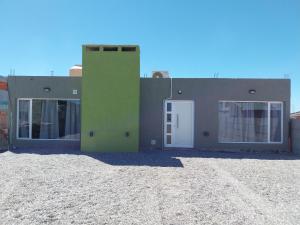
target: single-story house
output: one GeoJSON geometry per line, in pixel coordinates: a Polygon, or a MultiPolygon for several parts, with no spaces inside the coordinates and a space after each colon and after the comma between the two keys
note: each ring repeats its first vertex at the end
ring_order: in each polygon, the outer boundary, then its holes
{"type": "Polygon", "coordinates": [[[290,117],[291,119],[295,119],[300,120],[300,111],[292,113],[291,113],[290,117]]]}
{"type": "Polygon", "coordinates": [[[289,141],[290,95],[290,79],[238,79],[204,78],[174,78],[154,76],[156,78],[140,78],[140,63],[139,46],[133,45],[128,46],[96,45],[84,45],[82,55],[82,77],[36,76],[8,76],[9,104],[11,119],[10,131],[11,143],[15,147],[79,148],[83,151],[92,152],[136,152],[140,150],[184,148],[185,149],[226,150],[264,151],[288,151],[289,141]]]}

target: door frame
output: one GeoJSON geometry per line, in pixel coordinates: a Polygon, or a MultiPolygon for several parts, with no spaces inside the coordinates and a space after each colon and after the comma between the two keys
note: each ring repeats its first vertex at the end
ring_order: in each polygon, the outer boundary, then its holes
{"type": "MultiPolygon", "coordinates": [[[[194,134],[195,126],[195,101],[193,100],[182,100],[166,99],[168,100],[164,100],[163,109],[163,147],[166,148],[194,148],[194,140],[195,132],[194,134]],[[167,132],[167,124],[171,124],[169,123],[167,121],[167,103],[169,103],[170,102],[185,102],[192,103],[192,143],[191,145],[183,146],[177,146],[173,144],[174,141],[174,129],[171,130],[171,142],[172,144],[167,144],[167,134],[170,134],[168,133],[167,132]]],[[[172,115],[172,111],[171,109],[171,113],[172,115]]],[[[170,123],[172,124],[173,122],[170,123]]]]}

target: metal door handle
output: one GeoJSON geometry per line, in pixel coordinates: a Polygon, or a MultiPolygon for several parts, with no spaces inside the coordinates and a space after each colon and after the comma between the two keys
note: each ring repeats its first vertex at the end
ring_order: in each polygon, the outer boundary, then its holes
{"type": "Polygon", "coordinates": [[[179,117],[177,113],[176,116],[176,122],[177,126],[176,124],[177,128],[179,128],[179,117]]]}

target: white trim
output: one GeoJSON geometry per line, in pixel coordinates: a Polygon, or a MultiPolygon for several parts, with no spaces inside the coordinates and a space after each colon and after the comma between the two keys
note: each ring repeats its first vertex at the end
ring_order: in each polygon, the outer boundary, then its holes
{"type": "Polygon", "coordinates": [[[220,142],[218,143],[231,144],[283,144],[283,142],[227,142],[223,141],[225,142],[220,142]]]}
{"type": "Polygon", "coordinates": [[[242,102],[240,103],[246,102],[250,102],[250,103],[254,102],[255,104],[255,102],[260,103],[281,103],[281,104],[284,102],[280,101],[252,101],[254,100],[250,101],[246,101],[232,100],[219,100],[219,102],[242,102]]]}
{"type": "Polygon", "coordinates": [[[80,98],[18,98],[18,100],[63,100],[61,101],[66,100],[71,100],[69,101],[74,100],[80,100],[80,98]]]}
{"type": "Polygon", "coordinates": [[[33,139],[25,138],[17,138],[17,140],[21,140],[40,141],[40,140],[43,141],[80,141],[80,137],[79,139],[43,139],[31,138],[33,139]]]}
{"type": "MultiPolygon", "coordinates": [[[[17,140],[36,141],[80,141],[80,136],[79,139],[66,139],[62,138],[50,139],[42,139],[32,138],[32,100],[47,100],[66,101],[80,101],[80,99],[76,98],[77,99],[69,98],[18,98],[17,101],[17,118],[16,131],[17,129],[16,135],[17,133],[16,138],[17,140]],[[29,119],[28,117],[29,125],[29,137],[27,138],[20,138],[19,135],[19,104],[20,100],[28,100],[29,102],[29,119]]],[[[81,135],[80,133],[79,136],[81,135]]],[[[57,103],[58,105],[58,102],[57,103]]],[[[57,108],[58,110],[58,107],[57,108]]]]}
{"type": "MultiPolygon", "coordinates": [[[[266,142],[232,142],[220,141],[218,136],[218,143],[227,144],[283,144],[283,117],[283,104],[285,104],[281,101],[248,101],[230,100],[220,100],[219,103],[222,102],[227,102],[244,103],[248,103],[246,102],[253,103],[264,103],[268,104],[268,141],[266,142]],[[272,142],[271,139],[271,104],[280,104],[281,106],[281,141],[279,142],[272,142]]],[[[219,110],[218,108],[218,112],[219,114],[219,110]]],[[[219,121],[218,122],[219,124],[219,121]]],[[[220,127],[220,124],[219,125],[220,127]]]]}

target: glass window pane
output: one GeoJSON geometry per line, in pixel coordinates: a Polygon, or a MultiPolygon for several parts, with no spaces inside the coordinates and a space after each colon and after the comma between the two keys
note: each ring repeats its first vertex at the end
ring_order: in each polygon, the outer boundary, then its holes
{"type": "Polygon", "coordinates": [[[28,100],[19,100],[19,107],[18,124],[18,137],[21,138],[29,138],[29,115],[30,101],[28,100]]]}
{"type": "Polygon", "coordinates": [[[66,117],[67,101],[65,101],[59,100],[58,103],[58,110],[59,126],[59,136],[60,138],[65,136],[65,129],[66,117]]]}
{"type": "Polygon", "coordinates": [[[78,140],[80,137],[80,100],[32,100],[32,138],[37,139],[74,139],[78,140]]]}
{"type": "Polygon", "coordinates": [[[219,102],[219,141],[222,142],[268,142],[268,104],[263,102],[219,102]]]}
{"type": "Polygon", "coordinates": [[[59,137],[65,139],[80,139],[80,101],[78,100],[70,100],[66,101],[58,101],[59,119],[59,137]]]}
{"type": "Polygon", "coordinates": [[[271,103],[270,112],[270,141],[273,142],[281,142],[282,137],[281,133],[282,129],[282,110],[281,103],[271,103]]]}
{"type": "Polygon", "coordinates": [[[167,133],[171,133],[171,124],[167,124],[167,133]]]}
{"type": "Polygon", "coordinates": [[[172,118],[171,114],[168,113],[167,116],[167,122],[171,122],[171,116],[172,118]]]}
{"type": "Polygon", "coordinates": [[[246,128],[245,133],[244,139],[248,142],[268,142],[268,104],[266,103],[243,103],[247,105],[247,116],[248,116],[245,127],[246,128]]]}
{"type": "Polygon", "coordinates": [[[58,113],[58,109],[57,100],[32,100],[32,138],[37,139],[57,139],[59,136],[59,128],[58,113]]]}
{"type": "Polygon", "coordinates": [[[167,112],[171,112],[172,110],[172,103],[168,102],[170,103],[167,103],[167,112]]]}
{"type": "Polygon", "coordinates": [[[32,103],[32,138],[35,139],[39,139],[40,137],[41,118],[42,108],[42,100],[33,100],[32,103]]]}
{"type": "Polygon", "coordinates": [[[171,144],[171,135],[167,135],[167,144],[171,144]]]}

